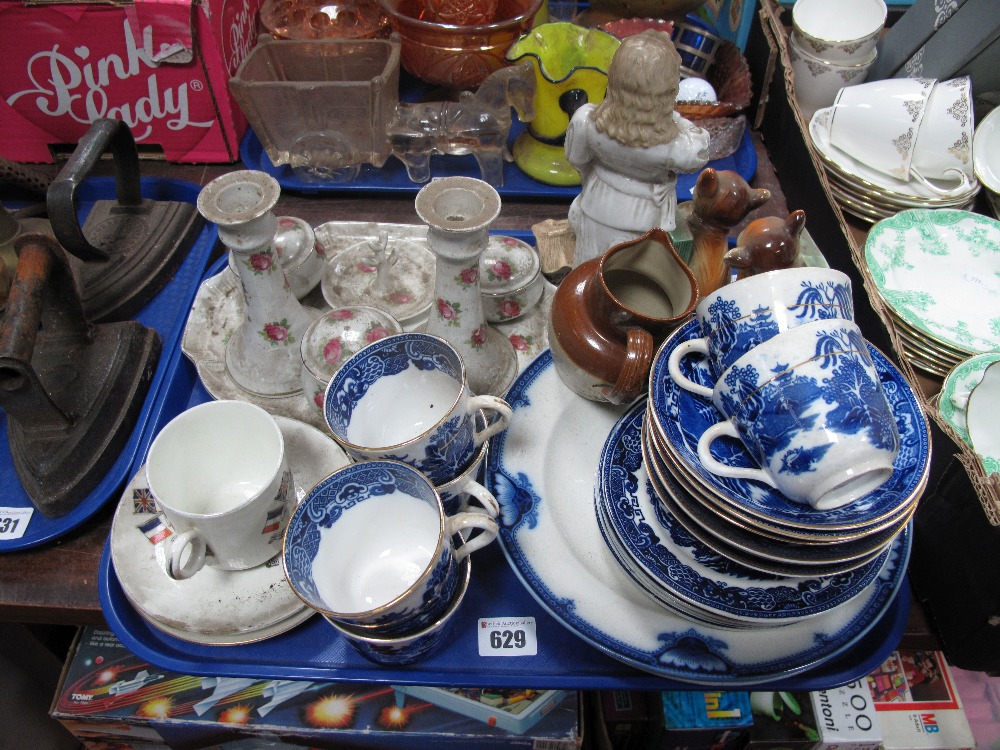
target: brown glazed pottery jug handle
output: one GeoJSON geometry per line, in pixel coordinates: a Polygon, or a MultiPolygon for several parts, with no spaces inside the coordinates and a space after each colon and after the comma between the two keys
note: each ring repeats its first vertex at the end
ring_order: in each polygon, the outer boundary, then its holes
{"type": "Polygon", "coordinates": [[[626,355],[613,390],[609,395],[609,400],[616,404],[626,404],[632,402],[645,390],[654,351],[654,344],[652,335],[644,329],[637,327],[630,327],[626,330],[627,338],[626,355]]]}

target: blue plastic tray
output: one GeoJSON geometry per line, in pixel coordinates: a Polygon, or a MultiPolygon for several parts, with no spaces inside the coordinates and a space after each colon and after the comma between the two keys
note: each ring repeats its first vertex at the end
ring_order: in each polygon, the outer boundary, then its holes
{"type": "MultiPolygon", "coordinates": [[[[416,194],[425,183],[410,182],[403,163],[393,156],[380,168],[364,164],[357,178],[351,182],[343,183],[306,181],[295,175],[287,165],[275,166],[265,152],[259,139],[252,129],[248,130],[241,144],[241,159],[247,168],[262,170],[275,178],[284,189],[306,193],[337,192],[399,192],[416,194]]],[[[528,198],[571,201],[580,191],[579,186],[566,187],[547,185],[528,176],[512,163],[504,162],[504,185],[496,189],[502,197],[528,198]]],[[[727,157],[709,162],[708,166],[721,170],[735,171],[749,182],[756,172],[757,158],[748,126],[737,151],[727,157]]],[[[465,176],[480,178],[481,173],[473,156],[436,155],[431,157],[431,177],[450,176],[465,176]]],[[[679,174],[677,184],[678,201],[689,200],[698,174],[679,174]]],[[[525,129],[524,124],[516,120],[511,128],[510,143],[525,129]]]]}
{"type": "MultiPolygon", "coordinates": [[[[564,626],[542,608],[510,567],[498,543],[475,553],[472,583],[456,623],[454,643],[416,666],[395,668],[376,666],[364,659],[318,615],[280,636],[256,643],[234,646],[201,645],[178,639],[153,627],[137,613],[124,594],[111,562],[110,545],[106,544],[100,561],[98,588],[102,609],[108,625],[131,651],[153,664],[183,674],[278,679],[384,682],[409,685],[602,689],[698,689],[696,685],[648,674],[610,657],[575,637],[569,637],[564,626]],[[535,617],[540,655],[533,657],[479,657],[477,631],[478,619],[497,617],[535,617]]],[[[838,658],[812,671],[763,685],[759,689],[816,690],[841,685],[863,677],[880,664],[897,645],[907,621],[910,600],[907,581],[865,638],[838,658]]],[[[183,355],[178,357],[153,411],[149,440],[159,427],[182,410],[211,399],[197,378],[195,368],[183,355]]],[[[144,449],[133,464],[132,474],[138,471],[146,454],[144,449]]],[[[207,276],[220,271],[225,258],[214,263],[207,276]]]]}
{"type": "MultiPolygon", "coordinates": [[[[641,672],[606,655],[575,637],[569,637],[564,627],[543,610],[511,571],[498,545],[490,545],[475,554],[472,583],[458,616],[453,642],[428,659],[410,667],[377,666],[364,659],[318,615],[282,635],[256,643],[236,646],[207,646],[183,641],[159,631],[139,616],[127,600],[112,567],[109,545],[105,545],[99,567],[99,593],[104,616],[110,628],[127,648],[150,663],[182,674],[270,679],[321,680],[344,682],[383,682],[412,685],[513,688],[682,690],[700,688],[695,684],[674,681],[641,672]],[[539,655],[534,657],[479,657],[476,628],[480,617],[535,617],[539,655]]],[[[822,668],[751,689],[807,691],[825,689],[863,678],[885,660],[897,645],[907,621],[909,609],[908,581],[904,581],[899,593],[870,632],[858,644],[822,668]]]]}
{"type": "MultiPolygon", "coordinates": [[[[101,482],[70,512],[57,518],[46,517],[37,510],[32,514],[26,532],[18,539],[0,540],[0,553],[30,548],[58,538],[85,522],[110,500],[116,500],[125,481],[131,478],[131,467],[148,428],[154,404],[164,383],[174,377],[183,325],[217,238],[216,225],[206,224],[196,239],[187,256],[166,286],[133,318],[159,333],[162,343],[162,351],[142,409],[129,439],[118,458],[101,482]]],[[[14,468],[10,453],[5,412],[0,413],[0,508],[34,508],[14,468]]],[[[193,183],[168,178],[141,178],[141,193],[146,199],[196,202],[200,187],[193,183]]],[[[84,181],[76,192],[77,209],[81,226],[95,201],[116,198],[114,177],[93,177],[84,181]]]]}

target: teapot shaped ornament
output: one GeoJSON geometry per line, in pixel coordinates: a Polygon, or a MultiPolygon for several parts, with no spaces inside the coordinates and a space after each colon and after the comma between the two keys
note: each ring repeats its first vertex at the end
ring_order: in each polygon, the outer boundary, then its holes
{"type": "Polygon", "coordinates": [[[655,352],[668,334],[690,315],[700,296],[694,275],[678,254],[667,232],[659,228],[653,228],[638,238],[613,246],[602,255],[580,264],[567,275],[554,293],[548,327],[548,339],[557,373],[566,386],[579,395],[590,400],[622,404],[629,403],[645,391],[655,352]]]}

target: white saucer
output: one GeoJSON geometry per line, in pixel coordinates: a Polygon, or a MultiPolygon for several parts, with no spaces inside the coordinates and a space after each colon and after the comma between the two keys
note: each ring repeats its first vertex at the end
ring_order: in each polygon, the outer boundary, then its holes
{"type": "MultiPolygon", "coordinates": [[[[111,559],[124,593],[137,612],[153,626],[180,639],[210,645],[234,645],[263,639],[286,631],[314,614],[294,593],[285,578],[279,555],[264,565],[244,571],[223,571],[207,567],[188,580],[173,580],[165,572],[166,545],[162,540],[154,545],[138,525],[154,518],[158,512],[148,491],[143,466],[125,489],[114,516],[110,536],[111,559]]],[[[334,440],[313,427],[278,415],[277,421],[285,439],[298,502],[319,480],[350,461],[334,440]]]]}

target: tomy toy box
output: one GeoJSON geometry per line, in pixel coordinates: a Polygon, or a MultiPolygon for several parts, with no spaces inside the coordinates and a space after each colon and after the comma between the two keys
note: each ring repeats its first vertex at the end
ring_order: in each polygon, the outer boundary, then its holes
{"type": "Polygon", "coordinates": [[[544,747],[548,750],[578,750],[583,740],[578,692],[565,690],[436,688],[373,683],[345,683],[192,676],[163,671],[130,653],[110,631],[83,627],[71,650],[50,713],[89,748],[120,748],[124,750],[155,748],[281,748],[469,748],[473,750],[544,747]]]}
{"type": "Polygon", "coordinates": [[[161,157],[174,162],[229,163],[239,159],[239,143],[248,126],[242,112],[229,94],[228,81],[256,40],[259,0],[134,0],[127,2],[48,2],[41,0],[0,0],[0,38],[5,57],[0,72],[0,156],[19,162],[53,162],[61,154],[70,153],[95,119],[112,118],[127,122],[143,155],[161,157]]]}

